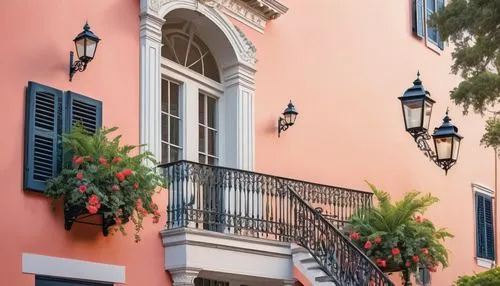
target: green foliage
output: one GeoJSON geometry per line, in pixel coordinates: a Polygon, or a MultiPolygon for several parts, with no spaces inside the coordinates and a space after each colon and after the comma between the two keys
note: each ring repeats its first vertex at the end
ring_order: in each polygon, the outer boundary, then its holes
{"type": "Polygon", "coordinates": [[[495,286],[500,285],[500,268],[496,268],[471,276],[460,276],[455,285],[458,286],[495,286]]]}
{"type": "MultiPolygon", "coordinates": [[[[500,37],[498,33],[500,25],[500,0],[452,0],[440,11],[433,16],[432,22],[438,29],[442,39],[448,39],[456,46],[452,55],[454,63],[451,68],[454,74],[460,74],[463,78],[462,82],[450,92],[451,98],[457,105],[462,105],[465,115],[471,106],[473,111],[482,115],[489,110],[498,116],[499,112],[490,110],[500,101],[500,37]]],[[[498,146],[499,137],[490,134],[483,137],[482,143],[487,146],[498,146]]],[[[486,133],[490,132],[487,127],[486,133]]]]}
{"type": "Polygon", "coordinates": [[[153,214],[153,222],[158,223],[160,216],[158,207],[152,200],[152,196],[165,185],[163,178],[152,168],[155,164],[153,155],[149,152],[141,152],[134,155],[130,154],[137,147],[128,145],[120,146],[120,135],[109,140],[108,135],[118,128],[104,129],[99,130],[93,135],[89,134],[80,126],[76,126],[72,132],[62,135],[64,156],[63,162],[65,166],[59,175],[48,182],[45,193],[49,197],[55,202],[58,198],[64,198],[64,207],[66,211],[83,210],[88,214],[102,213],[106,218],[113,218],[117,226],[114,231],[120,230],[125,235],[124,224],[131,220],[135,225],[135,236],[136,242],[140,240],[139,232],[142,228],[143,218],[149,214],[153,214]]]}
{"type": "Polygon", "coordinates": [[[405,273],[415,273],[418,267],[426,267],[435,272],[439,263],[444,267],[448,267],[448,254],[442,242],[445,238],[454,237],[443,229],[437,229],[432,222],[421,216],[428,207],[439,201],[429,194],[423,195],[418,192],[407,192],[402,200],[392,203],[390,195],[386,192],[379,190],[373,185],[368,182],[378,202],[377,206],[360,211],[352,217],[348,229],[352,241],[361,249],[383,270],[388,272],[401,270],[405,273]]]}

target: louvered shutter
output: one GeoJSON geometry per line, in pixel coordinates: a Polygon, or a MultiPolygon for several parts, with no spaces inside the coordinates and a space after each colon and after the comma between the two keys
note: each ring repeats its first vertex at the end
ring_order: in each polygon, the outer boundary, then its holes
{"type": "Polygon", "coordinates": [[[64,128],[65,132],[70,132],[72,128],[75,124],[80,123],[84,126],[87,131],[94,133],[98,129],[102,127],[102,102],[79,94],[69,91],[66,94],[66,109],[67,119],[64,123],[64,128]]]}
{"type": "Polygon", "coordinates": [[[418,37],[423,38],[424,36],[424,4],[423,0],[414,0],[413,5],[413,31],[418,37]]]}
{"type": "Polygon", "coordinates": [[[477,257],[493,260],[495,259],[494,240],[493,212],[492,198],[489,196],[480,193],[476,193],[476,224],[477,230],[476,235],[477,257]]]}
{"type": "Polygon", "coordinates": [[[47,181],[59,172],[60,164],[60,156],[61,152],[58,135],[61,130],[62,91],[33,82],[29,82],[27,87],[26,104],[25,135],[24,189],[43,192],[47,181]]]}
{"type": "MultiPolygon", "coordinates": [[[[437,43],[438,47],[442,50],[444,50],[444,43],[441,39],[440,36],[439,31],[436,31],[437,33],[437,43]]],[[[436,11],[439,11],[444,8],[444,4],[445,4],[444,0],[437,0],[436,3],[437,8],[436,11]]],[[[437,30],[437,28],[435,29],[437,30]]]]}
{"type": "Polygon", "coordinates": [[[494,243],[494,236],[493,217],[492,202],[492,198],[488,196],[484,198],[485,206],[484,205],[485,215],[485,243],[486,247],[485,256],[486,259],[494,260],[495,258],[494,243]]]}

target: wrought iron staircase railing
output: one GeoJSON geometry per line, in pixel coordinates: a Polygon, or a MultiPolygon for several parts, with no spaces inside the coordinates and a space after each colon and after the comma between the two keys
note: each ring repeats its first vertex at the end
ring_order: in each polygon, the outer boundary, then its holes
{"type": "Polygon", "coordinates": [[[296,242],[310,251],[324,271],[336,281],[338,285],[393,285],[387,277],[358,249],[340,231],[350,216],[360,209],[371,205],[371,193],[318,184],[269,175],[230,168],[208,165],[186,161],[179,161],[160,166],[169,181],[166,229],[170,229],[182,227],[197,228],[226,233],[292,242],[296,242]]]}

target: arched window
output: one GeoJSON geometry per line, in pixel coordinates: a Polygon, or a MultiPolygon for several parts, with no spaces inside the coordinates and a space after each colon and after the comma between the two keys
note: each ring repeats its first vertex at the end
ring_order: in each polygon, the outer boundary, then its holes
{"type": "Polygon", "coordinates": [[[202,75],[220,83],[220,77],[218,68],[214,57],[206,45],[195,33],[194,29],[195,25],[190,21],[178,18],[168,18],[164,26],[162,56],[197,72],[202,75]]]}
{"type": "Polygon", "coordinates": [[[174,162],[183,159],[197,160],[198,162],[213,165],[218,165],[221,151],[219,139],[221,131],[219,99],[224,92],[224,88],[220,81],[220,76],[218,66],[212,53],[208,47],[196,33],[196,28],[199,24],[188,15],[187,18],[172,16],[168,17],[162,29],[162,71],[161,143],[161,159],[162,163],[174,162]]]}

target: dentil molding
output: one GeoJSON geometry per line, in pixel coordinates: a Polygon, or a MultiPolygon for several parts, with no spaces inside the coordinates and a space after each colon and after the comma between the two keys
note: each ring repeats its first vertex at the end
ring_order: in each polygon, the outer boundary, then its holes
{"type": "MultiPolygon", "coordinates": [[[[277,0],[195,0],[200,5],[205,5],[212,8],[218,9],[228,15],[238,20],[259,32],[263,33],[266,23],[271,20],[275,19],[284,14],[288,11],[288,8],[277,0]]],[[[157,13],[162,6],[177,0],[141,0],[141,10],[149,9],[149,10],[157,13]]]]}

